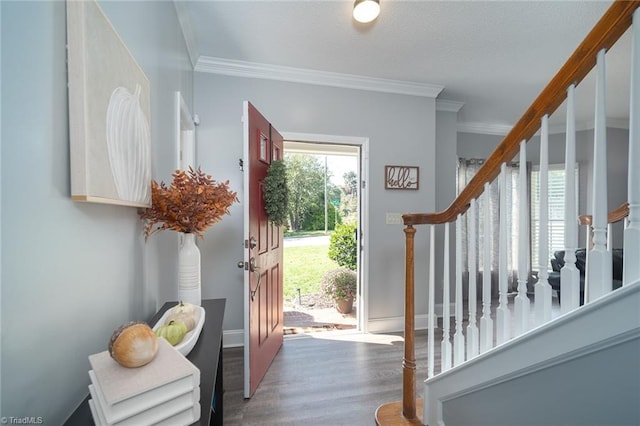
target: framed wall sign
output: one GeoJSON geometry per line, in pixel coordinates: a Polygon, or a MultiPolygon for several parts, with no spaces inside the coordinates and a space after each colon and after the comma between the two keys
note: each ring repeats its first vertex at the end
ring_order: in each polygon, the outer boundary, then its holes
{"type": "Polygon", "coordinates": [[[398,189],[415,190],[419,189],[419,167],[415,166],[387,165],[385,167],[385,189],[398,189]]]}

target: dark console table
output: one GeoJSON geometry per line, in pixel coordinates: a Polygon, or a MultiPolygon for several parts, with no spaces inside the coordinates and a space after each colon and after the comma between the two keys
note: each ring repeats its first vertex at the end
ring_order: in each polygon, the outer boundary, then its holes
{"type": "MultiPolygon", "coordinates": [[[[200,369],[200,394],[201,416],[200,420],[192,425],[223,425],[223,384],[222,329],[225,305],[225,299],[208,299],[202,301],[202,306],[205,310],[205,322],[198,341],[187,357],[192,363],[200,369]]],[[[90,411],[87,397],[64,424],[69,426],[84,425],[94,425],[93,419],[90,411]]],[[[166,302],[148,323],[153,326],[169,308],[177,304],[177,302],[166,302]]]]}

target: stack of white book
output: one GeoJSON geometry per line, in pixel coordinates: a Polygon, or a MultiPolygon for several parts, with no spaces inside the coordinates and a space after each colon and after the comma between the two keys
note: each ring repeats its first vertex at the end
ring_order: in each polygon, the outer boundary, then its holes
{"type": "Polygon", "coordinates": [[[90,393],[89,406],[96,425],[122,426],[165,425],[175,426],[180,425],[189,425],[200,419],[200,370],[175,349],[164,338],[158,338],[159,349],[152,362],[137,368],[125,368],[112,359],[108,351],[102,352],[88,356],[92,370],[88,372],[91,380],[89,387],[90,393]]]}

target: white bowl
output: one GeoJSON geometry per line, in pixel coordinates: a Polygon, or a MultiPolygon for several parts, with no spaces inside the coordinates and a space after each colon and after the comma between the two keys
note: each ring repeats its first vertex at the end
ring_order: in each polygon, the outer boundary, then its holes
{"type": "MultiPolygon", "coordinates": [[[[174,346],[175,349],[179,351],[182,355],[187,356],[196,344],[202,329],[205,318],[205,310],[200,306],[196,306],[196,315],[195,313],[196,324],[194,328],[186,334],[181,342],[174,346]]],[[[174,306],[166,311],[153,327],[154,332],[161,326],[165,324],[166,320],[174,308],[174,306]]]]}

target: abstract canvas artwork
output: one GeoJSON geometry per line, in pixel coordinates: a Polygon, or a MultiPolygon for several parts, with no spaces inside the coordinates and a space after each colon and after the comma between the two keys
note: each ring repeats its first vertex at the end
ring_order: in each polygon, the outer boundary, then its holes
{"type": "Polygon", "coordinates": [[[150,84],[144,73],[97,3],[93,1],[67,1],[67,26],[71,183],[71,196],[73,200],[144,207],[151,206],[151,146],[150,123],[150,84]]]}

